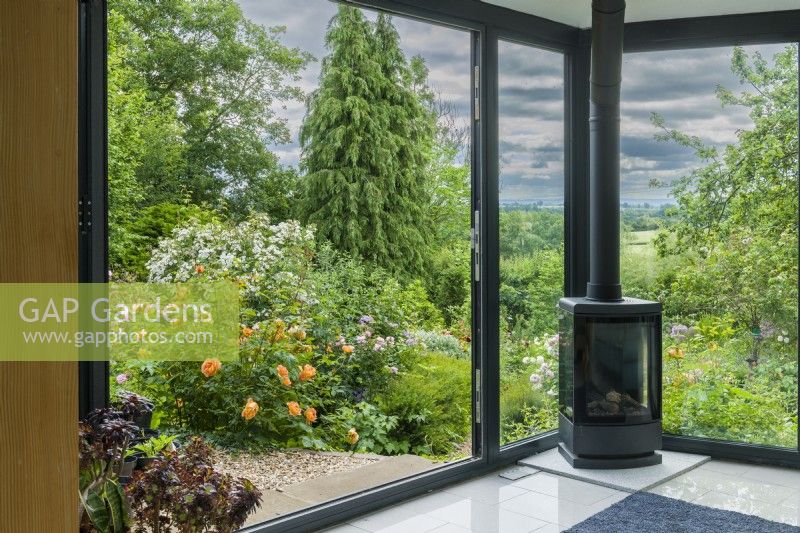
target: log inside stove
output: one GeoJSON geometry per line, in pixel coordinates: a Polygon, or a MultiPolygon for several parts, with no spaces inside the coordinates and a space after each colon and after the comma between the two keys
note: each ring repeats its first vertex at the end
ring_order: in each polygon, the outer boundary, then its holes
{"type": "Polygon", "coordinates": [[[587,414],[592,417],[616,417],[623,415],[630,417],[645,416],[649,415],[649,409],[627,393],[621,393],[612,389],[604,394],[594,391],[587,393],[587,414]]]}

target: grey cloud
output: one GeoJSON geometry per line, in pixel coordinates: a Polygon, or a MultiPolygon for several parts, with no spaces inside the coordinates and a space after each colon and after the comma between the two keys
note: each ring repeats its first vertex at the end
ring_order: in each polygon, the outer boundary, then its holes
{"type": "MultiPolygon", "coordinates": [[[[470,37],[468,32],[429,24],[396,16],[392,18],[401,38],[401,47],[408,58],[419,54],[425,59],[429,72],[430,86],[452,105],[456,122],[462,125],[468,123],[470,110],[470,37]]],[[[307,95],[318,86],[322,58],[327,54],[324,39],[330,20],[337,12],[337,3],[323,0],[239,0],[245,15],[256,23],[269,27],[285,26],[286,30],[280,37],[282,43],[311,53],[318,60],[309,63],[298,84],[307,95]]],[[[292,135],[292,143],[271,147],[285,165],[294,165],[298,164],[300,151],[297,137],[305,112],[305,104],[292,101],[284,109],[277,106],[274,110],[278,115],[286,119],[292,135]]],[[[367,16],[374,19],[374,12],[367,10],[367,16]]]]}
{"type": "MultiPolygon", "coordinates": [[[[649,121],[652,112],[663,114],[668,126],[700,137],[706,142],[719,147],[736,140],[736,130],[752,127],[745,108],[721,108],[713,93],[718,84],[737,92],[743,88],[730,70],[731,47],[626,54],[623,67],[621,142],[622,196],[628,199],[665,198],[669,190],[649,188],[651,177],[668,182],[687,174],[699,164],[691,150],[666,142],[658,142],[652,138],[657,131],[649,121]]],[[[563,196],[563,57],[559,54],[501,40],[499,47],[501,194],[504,201],[523,199],[556,199],[563,196]]],[[[403,49],[407,56],[422,55],[429,69],[431,86],[453,105],[460,124],[468,124],[470,101],[470,40],[467,32],[395,16],[393,20],[399,32],[403,49]]],[[[325,56],[324,35],[329,21],[336,11],[336,4],[326,0],[239,0],[245,13],[256,22],[268,26],[286,26],[286,33],[280,38],[285,44],[308,51],[320,59],[325,56]]],[[[293,135],[293,143],[272,148],[285,164],[296,164],[299,156],[296,134],[305,112],[303,103],[289,103],[285,109],[275,108],[277,115],[286,118],[293,135]]],[[[307,93],[318,84],[320,63],[310,63],[299,84],[307,93]]],[[[785,45],[746,46],[747,51],[760,50],[768,60],[785,45]]]]}

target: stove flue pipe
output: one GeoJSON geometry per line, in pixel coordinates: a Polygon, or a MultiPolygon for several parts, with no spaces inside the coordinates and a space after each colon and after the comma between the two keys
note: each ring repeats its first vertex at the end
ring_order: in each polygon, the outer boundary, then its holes
{"type": "Polygon", "coordinates": [[[618,301],[622,299],[620,279],[620,114],[620,94],[625,0],[593,0],[592,8],[590,96],[591,101],[590,116],[590,272],[586,298],[605,301],[618,301]]]}

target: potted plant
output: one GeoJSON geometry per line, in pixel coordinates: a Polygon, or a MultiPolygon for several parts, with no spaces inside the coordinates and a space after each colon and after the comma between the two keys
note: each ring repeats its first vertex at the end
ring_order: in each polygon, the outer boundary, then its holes
{"type": "Polygon", "coordinates": [[[137,458],[136,465],[136,469],[143,469],[151,463],[165,451],[175,451],[176,448],[174,444],[176,436],[166,435],[152,437],[141,443],[132,446],[128,451],[128,455],[137,458]]]}
{"type": "Polygon", "coordinates": [[[131,450],[128,450],[120,466],[118,475],[120,483],[124,485],[127,484],[142,455],[141,453],[132,453],[131,450]]]}
{"type": "Polygon", "coordinates": [[[123,414],[125,418],[131,421],[135,424],[142,430],[149,430],[152,420],[152,414],[154,409],[154,405],[150,399],[135,393],[126,391],[119,391],[117,395],[118,399],[114,406],[123,414]]]}
{"type": "Polygon", "coordinates": [[[129,505],[119,479],[129,444],[138,432],[138,427],[129,420],[118,410],[107,408],[95,410],[79,423],[79,443],[80,477],[79,494],[80,504],[80,532],[121,533],[128,530],[129,523],[129,505]]]}

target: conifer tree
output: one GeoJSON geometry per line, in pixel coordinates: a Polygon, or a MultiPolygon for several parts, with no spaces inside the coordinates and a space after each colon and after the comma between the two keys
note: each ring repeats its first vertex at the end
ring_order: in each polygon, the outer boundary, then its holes
{"type": "Polygon", "coordinates": [[[303,205],[306,221],[316,225],[319,237],[330,241],[339,249],[360,256],[392,271],[414,273],[421,270],[426,254],[431,231],[427,209],[429,204],[425,172],[430,154],[434,128],[432,115],[425,107],[413,86],[415,80],[400,46],[399,37],[388,16],[381,14],[375,23],[370,23],[359,9],[342,5],[330,25],[325,40],[330,53],[323,61],[319,88],[311,95],[301,133],[303,151],[303,205]]]}

